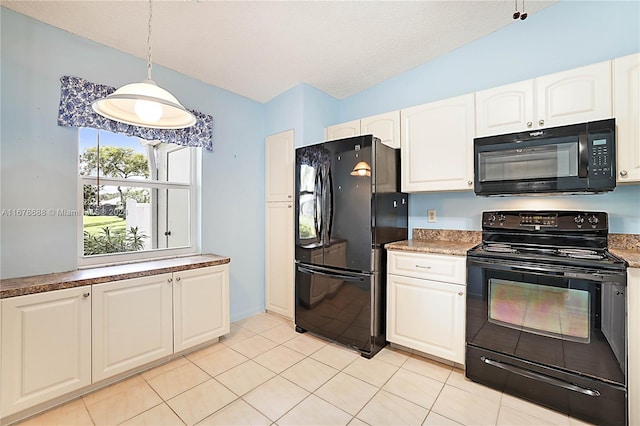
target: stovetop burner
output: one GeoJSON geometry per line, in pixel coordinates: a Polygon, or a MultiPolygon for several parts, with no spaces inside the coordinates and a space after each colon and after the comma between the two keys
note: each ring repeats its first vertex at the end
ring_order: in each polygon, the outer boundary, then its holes
{"type": "Polygon", "coordinates": [[[468,251],[469,255],[528,262],[560,264],[575,267],[614,269],[626,268],[626,262],[608,252],[608,214],[602,212],[553,211],[503,211],[499,212],[484,212],[482,228],[483,243],[468,251]]]}

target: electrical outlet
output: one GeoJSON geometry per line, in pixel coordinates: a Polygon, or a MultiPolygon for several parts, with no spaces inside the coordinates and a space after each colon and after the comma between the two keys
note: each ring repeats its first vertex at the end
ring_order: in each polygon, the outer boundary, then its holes
{"type": "Polygon", "coordinates": [[[427,210],[427,219],[429,223],[435,223],[437,219],[436,210],[434,209],[431,209],[427,210]]]}

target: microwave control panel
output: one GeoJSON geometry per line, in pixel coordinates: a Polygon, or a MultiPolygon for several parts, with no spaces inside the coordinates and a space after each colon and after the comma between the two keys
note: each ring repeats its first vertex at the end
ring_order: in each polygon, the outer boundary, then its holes
{"type": "Polygon", "coordinates": [[[613,150],[610,146],[612,139],[610,135],[600,135],[594,134],[589,136],[589,175],[593,178],[608,178],[613,176],[615,172],[612,166],[612,156],[613,150]]]}

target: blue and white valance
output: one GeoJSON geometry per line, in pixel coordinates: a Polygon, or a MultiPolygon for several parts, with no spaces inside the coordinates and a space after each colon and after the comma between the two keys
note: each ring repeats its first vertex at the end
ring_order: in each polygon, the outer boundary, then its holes
{"type": "Polygon", "coordinates": [[[93,83],[79,77],[65,76],[60,79],[61,83],[61,92],[58,119],[58,126],[75,127],[85,127],[110,131],[149,140],[158,140],[162,142],[194,147],[201,147],[213,152],[213,116],[190,110],[196,117],[196,124],[186,129],[158,129],[146,128],[114,121],[95,113],[91,106],[93,101],[107,96],[115,91],[114,87],[93,83]]]}

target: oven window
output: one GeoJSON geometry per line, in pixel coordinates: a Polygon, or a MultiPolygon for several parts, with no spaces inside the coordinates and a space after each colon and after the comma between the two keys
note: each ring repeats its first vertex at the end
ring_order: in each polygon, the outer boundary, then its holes
{"type": "Polygon", "coordinates": [[[578,141],[514,149],[482,152],[479,153],[478,173],[481,182],[547,178],[575,177],[578,173],[578,141]]]}
{"type": "Polygon", "coordinates": [[[589,292],[585,290],[561,288],[500,279],[489,278],[489,322],[532,333],[555,338],[583,343],[590,343],[590,305],[589,292]]]}

